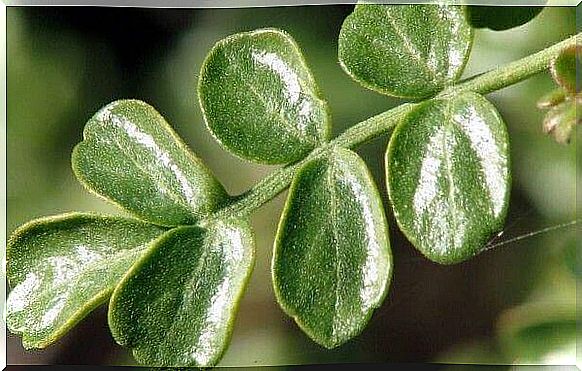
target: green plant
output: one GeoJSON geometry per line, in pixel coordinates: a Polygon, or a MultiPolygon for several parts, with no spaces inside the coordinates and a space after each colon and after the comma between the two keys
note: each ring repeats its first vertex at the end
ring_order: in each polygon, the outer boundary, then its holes
{"type": "Polygon", "coordinates": [[[202,66],[198,90],[207,125],[220,143],[235,155],[257,162],[286,165],[243,195],[230,197],[205,166],[193,155],[152,107],[140,101],[123,100],[104,107],[87,124],[83,140],[73,152],[73,170],[81,182],[90,190],[130,211],[137,219],[80,214],[72,214],[33,221],[18,229],[9,240],[7,268],[12,290],[7,305],[9,329],[22,335],[25,347],[43,347],[54,341],[91,310],[110,297],[109,323],[115,340],[132,349],[138,362],[155,365],[214,365],[225,350],[237,304],[253,265],[252,231],[246,220],[250,213],[292,184],[277,236],[273,261],[273,279],[279,303],[315,341],[329,348],[342,344],[360,332],[388,290],[392,267],[386,221],[377,191],[362,160],[349,149],[395,128],[387,153],[388,190],[398,224],[415,246],[430,259],[445,264],[460,262],[482,251],[491,235],[502,227],[507,209],[510,176],[507,132],[495,108],[481,96],[542,72],[577,41],[572,38],[522,60],[458,83],[472,44],[472,31],[461,6],[392,6],[358,5],[341,30],[338,52],[342,66],[357,82],[381,93],[425,101],[405,104],[358,124],[333,140],[329,137],[329,111],[295,42],[284,32],[268,29],[234,35],[217,43],[202,66]]]}

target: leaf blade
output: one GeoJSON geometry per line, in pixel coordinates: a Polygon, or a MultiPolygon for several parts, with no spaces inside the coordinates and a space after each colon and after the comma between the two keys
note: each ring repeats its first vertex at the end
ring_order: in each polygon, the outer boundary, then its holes
{"type": "Polygon", "coordinates": [[[205,60],[201,69],[198,87],[199,100],[208,129],[223,147],[237,156],[255,162],[271,164],[282,164],[297,161],[329,137],[329,116],[327,104],[322,98],[314,79],[296,42],[285,32],[274,29],[261,29],[232,35],[216,43],[205,60]]]}
{"type": "Polygon", "coordinates": [[[506,216],[511,180],[509,168],[509,140],[503,121],[493,106],[481,96],[473,93],[464,93],[446,100],[434,100],[426,102],[410,113],[396,129],[390,141],[386,154],[386,168],[388,191],[397,221],[402,231],[418,250],[431,260],[443,264],[453,264],[467,259],[482,251],[489,237],[502,228],[506,216]]]}
{"type": "Polygon", "coordinates": [[[109,326],[116,341],[120,344],[131,348],[137,361],[152,366],[166,366],[170,367],[185,366],[210,367],[217,363],[228,345],[237,306],[255,261],[252,232],[248,223],[239,219],[226,222],[217,222],[209,228],[192,226],[175,228],[158,239],[143,257],[122,280],[112,296],[109,309],[109,326]],[[165,287],[158,285],[163,280],[165,287]]]}
{"type": "Polygon", "coordinates": [[[151,240],[164,232],[162,228],[127,218],[101,216],[94,214],[71,213],[32,221],[19,228],[10,238],[7,248],[7,275],[14,288],[8,296],[6,310],[8,327],[13,333],[20,334],[25,348],[42,348],[54,342],[107,298],[123,274],[140,255],[151,240]]]}
{"type": "Polygon", "coordinates": [[[381,304],[389,286],[392,263],[386,222],[379,196],[366,166],[356,154],[348,150],[336,148],[330,157],[313,161],[304,166],[293,181],[277,233],[272,265],[273,282],[278,302],[286,313],[294,318],[303,331],[313,340],[328,348],[339,346],[361,332],[375,309],[381,304]]]}
{"type": "Polygon", "coordinates": [[[146,221],[165,226],[192,224],[218,207],[227,197],[225,190],[204,165],[186,146],[157,111],[146,103],[135,100],[120,100],[105,106],[89,120],[84,131],[84,140],[73,149],[72,164],[73,170],[79,181],[89,190],[146,221]]]}
{"type": "Polygon", "coordinates": [[[472,43],[473,33],[464,17],[463,10],[459,7],[447,5],[395,5],[357,4],[353,13],[347,17],[342,26],[339,37],[338,58],[344,71],[357,82],[367,88],[383,94],[405,98],[424,98],[435,94],[458,79],[466,63],[472,43]]]}

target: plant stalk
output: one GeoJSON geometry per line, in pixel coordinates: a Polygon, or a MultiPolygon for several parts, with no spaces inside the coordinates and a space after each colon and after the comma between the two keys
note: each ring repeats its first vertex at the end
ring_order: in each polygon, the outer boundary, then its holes
{"type": "MultiPolygon", "coordinates": [[[[352,149],[366,142],[389,132],[398,124],[403,117],[421,103],[405,103],[356,124],[328,143],[317,148],[302,160],[274,171],[248,191],[236,197],[227,205],[213,214],[209,219],[219,219],[235,215],[239,217],[248,215],[286,189],[301,166],[325,153],[331,148],[335,146],[352,149]]],[[[484,95],[518,83],[546,70],[552,60],[564,50],[582,41],[582,32],[534,54],[463,81],[445,90],[436,96],[436,98],[445,98],[464,92],[474,92],[484,95]]]]}

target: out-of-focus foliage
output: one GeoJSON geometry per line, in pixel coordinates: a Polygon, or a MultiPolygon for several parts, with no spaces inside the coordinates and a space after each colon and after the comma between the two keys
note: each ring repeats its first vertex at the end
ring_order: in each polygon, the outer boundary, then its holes
{"type": "MultiPolygon", "coordinates": [[[[31,28],[19,11],[9,10],[7,19],[8,37],[7,160],[7,198],[8,206],[7,227],[9,231],[34,216],[46,215],[81,207],[103,210],[115,209],[87,197],[85,192],[75,180],[70,168],[70,151],[82,133],[79,129],[86,120],[82,107],[87,105],[91,96],[87,91],[96,75],[107,75],[114,79],[115,73],[110,53],[106,46],[97,44],[90,48],[80,36],[66,30],[57,34],[31,28]],[[101,57],[101,63],[91,63],[92,58],[101,57]]],[[[98,97],[103,89],[97,86],[92,93],[98,97]]]]}

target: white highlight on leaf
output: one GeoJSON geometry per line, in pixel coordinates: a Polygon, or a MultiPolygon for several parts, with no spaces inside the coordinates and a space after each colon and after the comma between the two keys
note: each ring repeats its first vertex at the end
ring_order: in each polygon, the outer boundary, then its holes
{"type": "Polygon", "coordinates": [[[414,225],[420,237],[434,242],[428,248],[437,253],[443,253],[446,249],[460,245],[466,232],[466,222],[463,217],[464,213],[459,213],[456,208],[454,179],[447,166],[453,166],[446,162],[446,156],[451,156],[455,145],[455,138],[451,135],[447,135],[447,129],[443,127],[431,137],[424,153],[418,183],[413,199],[413,210],[416,215],[414,219],[414,225]],[[442,189],[439,185],[439,177],[447,176],[448,189],[442,189]],[[446,168],[441,170],[442,166],[446,168]]]}
{"type": "Polygon", "coordinates": [[[418,184],[413,199],[413,207],[416,214],[419,215],[423,214],[430,206],[433,201],[437,196],[438,192],[438,174],[441,164],[441,159],[443,155],[443,149],[442,145],[444,138],[444,131],[440,130],[433,136],[431,138],[427,147],[424,158],[422,162],[418,184]]]}
{"type": "Polygon", "coordinates": [[[208,310],[204,325],[202,326],[203,330],[197,342],[192,348],[192,356],[195,360],[197,364],[204,365],[209,364],[213,358],[217,348],[216,339],[222,334],[218,334],[222,326],[225,317],[228,317],[229,299],[231,295],[230,290],[230,279],[227,277],[220,285],[216,292],[210,300],[210,307],[208,310]]]}
{"type": "Polygon", "coordinates": [[[7,307],[6,312],[13,314],[21,311],[25,309],[29,304],[30,298],[33,294],[38,288],[40,283],[39,277],[35,274],[31,272],[27,274],[24,280],[19,284],[14,287],[7,299],[6,305],[7,307]]]}
{"type": "Polygon", "coordinates": [[[465,134],[469,136],[471,147],[476,154],[480,162],[487,186],[487,190],[493,206],[493,216],[498,217],[503,209],[505,194],[504,190],[505,186],[502,169],[506,167],[507,163],[506,158],[501,155],[491,129],[473,105],[467,105],[461,114],[454,115],[454,120],[462,127],[465,134]]]}
{"type": "Polygon", "coordinates": [[[47,307],[49,308],[43,316],[39,324],[41,330],[42,329],[51,327],[64,307],[66,303],[66,293],[61,293],[52,299],[47,307]]]}
{"type": "MultiPolygon", "coordinates": [[[[251,53],[253,60],[258,64],[266,67],[277,75],[282,83],[285,85],[284,93],[286,102],[279,102],[275,100],[269,100],[270,103],[276,105],[282,104],[291,108],[295,111],[298,117],[294,125],[302,134],[310,134],[306,132],[311,122],[311,115],[313,108],[312,102],[302,93],[300,76],[288,63],[277,54],[270,52],[253,50],[251,53]]],[[[272,111],[279,111],[280,115],[284,113],[284,109],[279,108],[272,111]]]]}
{"type": "Polygon", "coordinates": [[[300,98],[301,90],[299,78],[296,72],[282,59],[275,53],[260,51],[252,51],[252,56],[253,60],[275,72],[286,87],[285,92],[291,104],[297,104],[300,98]]]}
{"type": "Polygon", "coordinates": [[[221,229],[225,235],[222,239],[225,241],[229,241],[229,245],[222,249],[225,256],[225,261],[235,265],[242,261],[244,257],[245,248],[243,238],[241,231],[236,228],[224,225],[221,229]]]}
{"type": "MultiPolygon", "coordinates": [[[[226,275],[211,299],[209,308],[204,323],[201,327],[202,331],[197,342],[191,349],[191,354],[198,365],[205,365],[210,363],[216,355],[217,350],[220,346],[217,341],[223,334],[229,314],[231,308],[230,303],[237,289],[235,285],[238,284],[226,275]]],[[[222,255],[221,262],[227,270],[237,269],[244,258],[245,249],[243,232],[237,228],[221,222],[219,226],[216,230],[217,234],[216,238],[208,248],[218,250],[214,252],[222,255]]]]}
{"type": "Polygon", "coordinates": [[[95,116],[95,119],[99,122],[104,122],[110,120],[112,116],[112,110],[116,108],[119,104],[119,102],[115,101],[104,107],[100,110],[99,110],[95,116]]]}
{"type": "MultiPolygon", "coordinates": [[[[163,167],[167,168],[179,184],[182,191],[180,195],[185,197],[185,201],[196,208],[195,198],[195,191],[192,187],[187,178],[177,164],[171,158],[168,152],[159,147],[154,138],[150,135],[141,131],[136,125],[123,117],[116,115],[110,115],[110,122],[119,128],[130,137],[146,148],[150,150],[153,156],[156,160],[161,162],[163,167]]],[[[158,175],[158,179],[166,193],[171,193],[171,190],[174,188],[172,184],[168,184],[164,177],[158,175]]],[[[149,170],[150,175],[154,175],[158,173],[158,166],[149,170]]]]}
{"type": "Polygon", "coordinates": [[[360,290],[360,299],[362,303],[362,311],[366,311],[372,307],[377,303],[378,296],[377,288],[379,283],[382,282],[378,268],[379,254],[381,247],[375,237],[379,233],[376,229],[376,220],[371,205],[375,202],[370,199],[368,190],[363,188],[359,178],[355,177],[351,171],[342,171],[342,181],[346,183],[351,191],[352,195],[356,199],[356,203],[361,207],[362,215],[366,233],[365,234],[368,238],[365,242],[367,245],[365,262],[361,269],[363,282],[363,286],[360,290]]]}
{"type": "Polygon", "coordinates": [[[308,126],[311,121],[312,103],[307,99],[303,99],[300,104],[299,107],[297,126],[300,131],[305,132],[308,126]]]}
{"type": "Polygon", "coordinates": [[[66,256],[47,257],[47,261],[52,268],[53,274],[53,280],[55,284],[66,282],[74,278],[78,273],[81,267],[77,263],[75,260],[70,258],[66,256]]]}
{"type": "MultiPolygon", "coordinates": [[[[455,11],[457,9],[451,10],[450,6],[448,7],[442,7],[443,24],[447,24],[451,27],[448,31],[450,35],[449,44],[459,44],[456,35],[460,35],[464,32],[463,28],[467,26],[464,25],[464,20],[459,18],[459,14],[455,11]]],[[[448,53],[448,65],[446,75],[449,78],[453,78],[456,72],[460,70],[465,60],[465,56],[466,50],[461,49],[457,46],[455,47],[447,47],[448,53]]]]}
{"type": "Polygon", "coordinates": [[[91,263],[102,258],[102,256],[98,253],[94,251],[89,250],[85,245],[80,244],[75,246],[76,254],[76,256],[79,262],[83,265],[91,263]]]}

